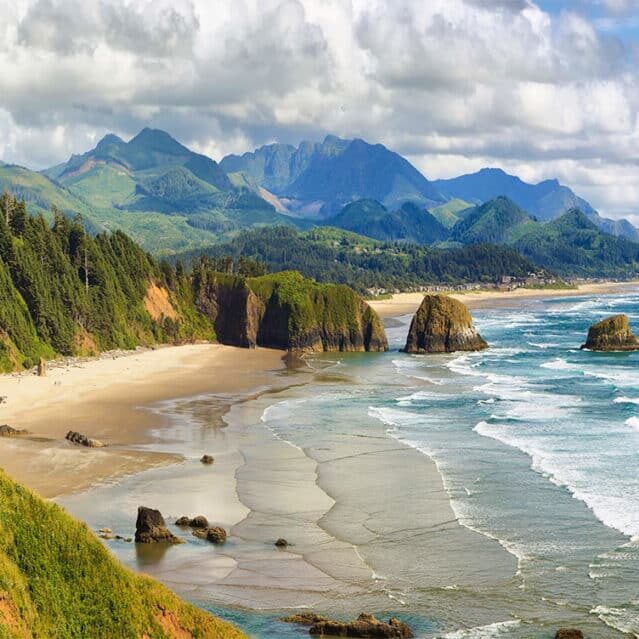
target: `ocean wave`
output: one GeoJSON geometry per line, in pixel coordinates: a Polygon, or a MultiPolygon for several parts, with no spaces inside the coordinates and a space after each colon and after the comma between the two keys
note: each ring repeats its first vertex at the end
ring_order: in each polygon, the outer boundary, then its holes
{"type": "Polygon", "coordinates": [[[639,431],[639,418],[637,417],[629,417],[625,422],[626,425],[631,427],[639,431]]]}
{"type": "Polygon", "coordinates": [[[425,381],[434,385],[443,385],[445,381],[425,374],[424,369],[423,360],[419,360],[415,358],[408,358],[404,359],[391,360],[397,372],[405,377],[425,381]]]}
{"type": "Polygon", "coordinates": [[[639,405],[639,398],[619,397],[618,397],[613,400],[613,403],[618,404],[632,404],[639,405]]]}
{"type": "Polygon", "coordinates": [[[540,364],[540,368],[555,370],[574,370],[574,365],[569,363],[563,358],[556,358],[540,364]]]}
{"type": "Polygon", "coordinates": [[[635,609],[619,608],[609,607],[601,605],[592,609],[590,613],[595,615],[608,626],[623,633],[633,634],[635,637],[639,631],[639,612],[635,609]]]}
{"type": "Polygon", "coordinates": [[[562,344],[558,343],[549,342],[545,343],[531,342],[527,342],[527,344],[532,347],[542,349],[558,348],[562,346],[562,344]]]}
{"type": "Polygon", "coordinates": [[[276,439],[298,450],[303,452],[302,448],[291,441],[283,437],[278,431],[276,425],[279,422],[287,420],[292,415],[294,408],[309,401],[305,399],[291,399],[281,401],[273,404],[265,408],[260,418],[261,421],[276,439]]]}
{"type": "Polygon", "coordinates": [[[518,620],[499,622],[488,625],[450,632],[439,637],[439,639],[495,639],[508,634],[516,630],[522,623],[518,620]]]}

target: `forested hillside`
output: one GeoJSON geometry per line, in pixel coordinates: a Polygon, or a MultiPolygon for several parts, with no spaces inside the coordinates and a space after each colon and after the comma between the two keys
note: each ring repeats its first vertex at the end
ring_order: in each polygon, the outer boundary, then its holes
{"type": "MultiPolygon", "coordinates": [[[[404,289],[428,284],[478,282],[494,283],[502,274],[524,276],[536,267],[512,249],[490,245],[479,245],[446,250],[435,249],[408,243],[380,242],[345,231],[328,227],[315,229],[302,233],[288,227],[259,228],[241,233],[230,242],[212,247],[206,251],[209,256],[220,258],[227,256],[237,260],[242,257],[262,262],[271,271],[294,269],[321,282],[345,283],[362,293],[371,288],[404,289]]],[[[181,259],[186,263],[198,260],[198,253],[181,255],[181,259]]]]}

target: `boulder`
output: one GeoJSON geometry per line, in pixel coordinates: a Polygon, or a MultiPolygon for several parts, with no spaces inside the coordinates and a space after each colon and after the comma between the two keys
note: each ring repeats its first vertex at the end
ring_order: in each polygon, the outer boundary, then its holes
{"type": "Polygon", "coordinates": [[[209,465],[214,463],[214,459],[211,455],[206,454],[205,455],[204,454],[200,460],[201,462],[202,463],[206,465],[209,465]]]}
{"type": "Polygon", "coordinates": [[[4,425],[0,425],[0,437],[11,437],[24,435],[28,434],[28,431],[23,429],[17,429],[6,424],[2,424],[4,425]]]}
{"type": "Polygon", "coordinates": [[[304,612],[306,613],[301,613],[293,614],[282,618],[279,620],[285,623],[289,623],[301,625],[312,625],[327,621],[328,619],[318,614],[310,612],[304,612]]]}
{"type": "Polygon", "coordinates": [[[107,445],[99,440],[87,437],[87,436],[75,431],[70,431],[66,434],[65,438],[70,441],[74,443],[88,447],[103,447],[107,445]]]}
{"type": "Polygon", "coordinates": [[[283,548],[290,546],[287,540],[283,538],[276,539],[275,546],[283,548]]]}
{"type": "Polygon", "coordinates": [[[582,631],[577,629],[571,628],[565,628],[557,631],[555,635],[555,639],[585,639],[582,631]]]}
{"type": "Polygon", "coordinates": [[[196,528],[200,528],[204,529],[209,527],[209,523],[206,517],[202,515],[200,515],[193,518],[190,518],[186,516],[183,516],[176,520],[176,525],[189,527],[196,528]]]}
{"type": "Polygon", "coordinates": [[[37,368],[37,375],[41,377],[43,377],[47,375],[47,364],[46,360],[43,359],[45,358],[40,357],[38,361],[37,368]]]}
{"type": "Polygon", "coordinates": [[[216,544],[224,544],[227,538],[227,534],[225,530],[220,527],[210,527],[208,528],[196,528],[192,534],[198,538],[205,539],[210,542],[216,544]]]}
{"type": "Polygon", "coordinates": [[[342,637],[378,638],[387,639],[398,639],[411,638],[414,636],[409,626],[395,618],[391,618],[388,622],[383,622],[375,618],[373,615],[362,613],[356,621],[347,622],[331,621],[324,620],[312,625],[309,631],[311,635],[342,637]]]}
{"type": "Polygon", "coordinates": [[[152,509],[144,506],[139,506],[137,515],[135,539],[136,543],[152,543],[165,542],[175,544],[184,542],[182,540],[171,533],[166,526],[165,520],[159,510],[152,509]]]}
{"type": "Polygon", "coordinates": [[[449,353],[457,351],[476,351],[488,348],[487,344],[474,327],[471,314],[464,304],[446,295],[437,294],[425,296],[411,323],[404,351],[408,353],[449,353]]]}
{"type": "Polygon", "coordinates": [[[629,320],[626,315],[620,314],[602,320],[592,325],[589,330],[586,342],[580,348],[595,351],[630,351],[639,350],[639,339],[632,332],[629,325],[629,320]]]}

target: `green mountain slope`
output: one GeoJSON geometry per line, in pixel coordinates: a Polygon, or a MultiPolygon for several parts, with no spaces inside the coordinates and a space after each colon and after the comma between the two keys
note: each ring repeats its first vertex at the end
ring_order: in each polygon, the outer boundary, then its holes
{"type": "Polygon", "coordinates": [[[101,211],[94,211],[93,217],[109,228],[123,228],[152,250],[165,253],[186,249],[187,242],[199,245],[212,242],[239,229],[255,225],[292,223],[291,219],[278,213],[275,208],[247,186],[235,186],[216,162],[206,156],[192,152],[163,131],[145,128],[127,143],[115,135],[107,135],[91,150],[84,154],[70,157],[69,161],[45,171],[46,175],[101,211]],[[162,241],[158,242],[150,231],[154,221],[162,230],[162,241]],[[145,216],[143,226],[135,217],[141,214],[145,216]],[[159,216],[177,218],[168,223],[159,216]]]}
{"type": "Polygon", "coordinates": [[[483,243],[504,244],[511,244],[538,225],[530,216],[509,199],[505,197],[499,197],[484,204],[465,211],[462,219],[457,222],[451,231],[450,240],[466,244],[479,244],[483,243]]]}
{"type": "Polygon", "coordinates": [[[639,273],[639,244],[601,232],[597,227],[584,213],[577,209],[573,209],[557,219],[533,229],[513,243],[514,248],[535,262],[562,274],[589,276],[599,276],[603,275],[627,278],[639,273]]]}
{"type": "Polygon", "coordinates": [[[4,639],[32,639],[48,637],[84,637],[94,639],[183,639],[187,638],[212,639],[240,639],[245,636],[233,627],[182,601],[161,585],[148,578],[135,575],[121,565],[83,524],[72,519],[59,507],[41,499],[0,471],[0,636],[4,639]]]}
{"type": "Polygon", "coordinates": [[[431,244],[445,239],[448,235],[447,229],[427,211],[411,203],[404,203],[398,210],[390,211],[376,200],[358,200],[344,207],[339,214],[325,221],[327,225],[347,230],[376,239],[386,241],[405,240],[421,244],[431,244]]]}
{"type": "Polygon", "coordinates": [[[434,217],[445,227],[450,229],[459,221],[461,212],[467,209],[472,208],[472,204],[457,198],[453,198],[447,202],[436,207],[429,209],[429,213],[434,217]]]}

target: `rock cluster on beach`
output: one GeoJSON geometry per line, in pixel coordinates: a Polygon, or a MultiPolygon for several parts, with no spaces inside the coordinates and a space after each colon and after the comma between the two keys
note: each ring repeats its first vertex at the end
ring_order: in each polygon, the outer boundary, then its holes
{"type": "Polygon", "coordinates": [[[624,314],[620,314],[612,317],[606,318],[592,325],[589,330],[586,343],[580,348],[595,351],[630,351],[639,350],[639,338],[633,334],[630,328],[628,316],[624,314]]]}
{"type": "Polygon", "coordinates": [[[152,543],[165,542],[174,544],[179,543],[183,543],[183,540],[171,533],[167,527],[164,519],[160,511],[148,507],[140,506],[137,513],[135,540],[138,543],[152,543]]]}
{"type": "Polygon", "coordinates": [[[215,544],[221,544],[225,543],[227,536],[227,532],[222,528],[218,526],[210,526],[207,517],[200,515],[193,518],[186,516],[182,516],[176,520],[175,525],[193,528],[192,535],[215,544]]]}
{"type": "Polygon", "coordinates": [[[472,317],[467,307],[462,303],[446,295],[437,294],[425,296],[411,323],[404,351],[408,353],[449,353],[457,351],[478,351],[488,347],[486,341],[482,338],[474,327],[472,317]]]}
{"type": "Polygon", "coordinates": [[[106,446],[106,444],[99,440],[91,438],[85,435],[75,431],[70,431],[66,434],[65,438],[73,443],[93,448],[97,448],[106,446]]]}
{"type": "Polygon", "coordinates": [[[344,622],[340,621],[330,620],[314,613],[302,613],[283,618],[284,622],[310,626],[309,631],[311,635],[334,637],[372,638],[389,639],[408,639],[414,636],[412,631],[408,625],[394,617],[385,622],[379,620],[371,614],[364,613],[360,614],[357,620],[344,622]]]}

